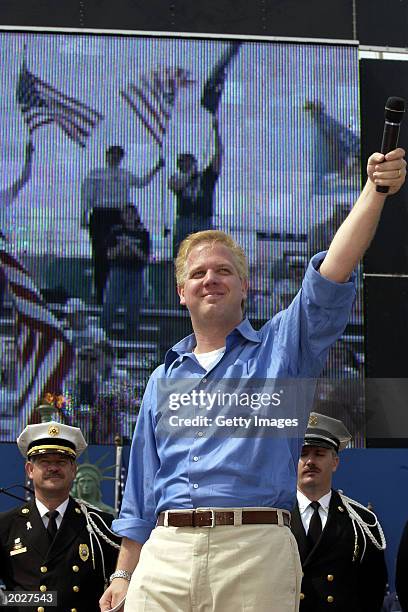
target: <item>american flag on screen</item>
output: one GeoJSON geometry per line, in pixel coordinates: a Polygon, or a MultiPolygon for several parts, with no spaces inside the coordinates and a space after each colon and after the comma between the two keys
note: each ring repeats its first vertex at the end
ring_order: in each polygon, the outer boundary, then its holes
{"type": "Polygon", "coordinates": [[[61,92],[44,81],[29,71],[24,63],[20,72],[16,93],[17,99],[30,133],[42,126],[53,123],[59,126],[68,137],[81,147],[85,147],[87,139],[90,135],[93,129],[103,118],[102,114],[76,99],[61,92]]]}
{"type": "Polygon", "coordinates": [[[136,114],[154,142],[161,147],[164,141],[168,124],[171,118],[177,95],[180,90],[195,82],[189,78],[189,71],[182,68],[166,68],[159,70],[152,70],[149,75],[144,75],[137,84],[133,82],[120,92],[122,97],[136,114]]]}
{"type": "Polygon", "coordinates": [[[5,275],[15,311],[17,323],[17,337],[20,366],[19,371],[17,405],[19,419],[22,426],[32,421],[33,412],[42,397],[50,391],[55,393],[61,390],[63,381],[69,372],[73,363],[74,355],[74,349],[64,334],[59,323],[45,303],[31,276],[23,264],[1,244],[0,246],[0,265],[5,275]]]}

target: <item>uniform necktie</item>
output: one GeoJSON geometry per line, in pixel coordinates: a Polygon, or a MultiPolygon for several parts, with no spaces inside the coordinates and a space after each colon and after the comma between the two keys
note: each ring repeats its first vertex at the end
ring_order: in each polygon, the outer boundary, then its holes
{"type": "Polygon", "coordinates": [[[309,504],[313,509],[313,514],[310,521],[307,537],[311,548],[314,547],[320,536],[322,531],[322,524],[321,519],[319,513],[320,503],[317,501],[313,501],[309,504]]]}
{"type": "Polygon", "coordinates": [[[54,511],[48,511],[45,516],[49,517],[49,519],[47,527],[47,533],[51,542],[53,541],[58,530],[56,522],[56,519],[59,514],[60,513],[56,510],[52,510],[54,511]]]}

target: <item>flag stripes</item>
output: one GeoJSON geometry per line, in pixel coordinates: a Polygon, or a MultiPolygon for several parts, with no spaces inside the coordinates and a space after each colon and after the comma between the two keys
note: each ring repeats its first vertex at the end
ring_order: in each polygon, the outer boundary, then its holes
{"type": "Polygon", "coordinates": [[[45,125],[53,123],[57,124],[68,137],[84,148],[87,139],[98,122],[103,119],[103,115],[89,106],[73,97],[65,94],[44,81],[29,71],[24,63],[19,74],[16,96],[30,133],[45,125]]]}
{"type": "Polygon", "coordinates": [[[31,276],[23,264],[13,255],[2,246],[0,250],[0,265],[5,275],[15,311],[17,323],[17,343],[20,366],[16,406],[18,410],[19,422],[21,427],[33,420],[33,411],[42,397],[48,392],[56,393],[60,391],[64,379],[71,369],[74,357],[74,349],[62,330],[61,326],[44,301],[31,276]]]}

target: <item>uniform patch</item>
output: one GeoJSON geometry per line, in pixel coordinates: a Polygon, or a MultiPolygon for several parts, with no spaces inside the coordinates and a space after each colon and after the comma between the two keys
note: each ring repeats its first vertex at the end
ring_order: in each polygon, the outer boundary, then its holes
{"type": "Polygon", "coordinates": [[[88,560],[89,556],[89,548],[87,544],[79,544],[79,555],[82,561],[85,562],[88,560]]]}
{"type": "Polygon", "coordinates": [[[14,543],[12,550],[10,552],[10,556],[12,556],[26,552],[27,552],[27,548],[22,543],[20,538],[15,538],[14,543]]]}

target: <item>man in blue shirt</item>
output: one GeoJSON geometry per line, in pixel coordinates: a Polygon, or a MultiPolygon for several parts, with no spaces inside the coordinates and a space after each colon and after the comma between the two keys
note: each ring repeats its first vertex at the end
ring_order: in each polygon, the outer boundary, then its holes
{"type": "Polygon", "coordinates": [[[291,304],[256,332],[242,315],[248,288],[247,263],[242,249],[226,234],[212,230],[191,235],[182,243],[175,266],[180,303],[189,309],[194,333],[168,350],[164,364],[153,373],[146,389],[131,450],[129,471],[121,513],[112,528],[124,538],[116,571],[112,576],[112,584],[101,599],[101,610],[108,610],[127,594],[125,612],[145,610],[288,612],[298,611],[301,576],[299,557],[293,536],[287,526],[296,495],[296,468],[310,407],[310,388],[302,383],[318,376],[329,348],[344,330],[356,290],[349,277],[373,238],[386,197],[376,192],[376,185],[389,185],[389,195],[397,192],[405,180],[404,150],[399,149],[386,155],[373,154],[368,161],[368,181],[350,214],[339,229],[327,253],[317,254],[309,265],[300,291],[291,304]],[[237,386],[247,403],[239,403],[227,410],[219,398],[237,386]],[[267,431],[256,431],[256,414],[261,403],[268,418],[267,431]],[[263,393],[252,393],[251,382],[257,390],[261,382],[263,393]],[[294,402],[283,402],[285,392],[294,402]],[[296,379],[296,386],[287,383],[296,379]]]}

